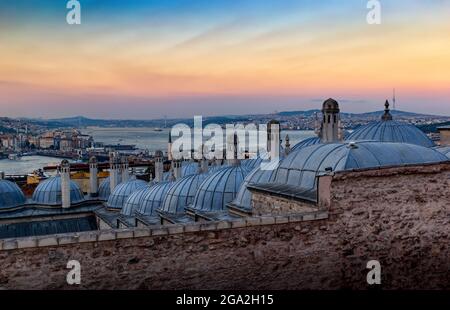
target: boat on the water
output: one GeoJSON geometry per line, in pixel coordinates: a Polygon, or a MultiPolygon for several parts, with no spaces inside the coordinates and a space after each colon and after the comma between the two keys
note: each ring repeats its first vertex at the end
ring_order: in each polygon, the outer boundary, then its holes
{"type": "Polygon", "coordinates": [[[20,160],[21,158],[20,154],[9,154],[8,157],[9,160],[14,160],[12,161],[20,160]]]}

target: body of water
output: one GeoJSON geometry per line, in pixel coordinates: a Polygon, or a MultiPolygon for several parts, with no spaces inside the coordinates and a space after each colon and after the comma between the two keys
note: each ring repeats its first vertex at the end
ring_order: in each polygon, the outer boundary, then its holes
{"type": "Polygon", "coordinates": [[[45,166],[57,164],[61,163],[62,159],[58,158],[47,157],[39,156],[25,156],[18,160],[12,160],[6,159],[0,160],[0,171],[4,171],[6,175],[25,175],[32,172],[45,166]]]}
{"type": "MultiPolygon", "coordinates": [[[[96,142],[102,142],[105,144],[131,144],[142,150],[148,150],[152,152],[159,150],[167,151],[168,138],[170,129],[165,129],[156,132],[154,128],[105,128],[89,127],[82,132],[93,136],[96,142]]],[[[4,172],[8,175],[18,175],[27,174],[48,165],[59,164],[62,159],[56,158],[37,156],[25,156],[19,160],[13,161],[8,159],[0,160],[0,171],[4,172]]],[[[289,134],[291,146],[305,139],[315,135],[313,131],[293,131],[290,130],[281,132],[281,137],[284,141],[286,134],[289,134]]]]}
{"type": "MultiPolygon", "coordinates": [[[[153,152],[157,150],[161,150],[166,151],[170,129],[164,129],[161,131],[157,131],[153,128],[105,128],[91,127],[84,130],[83,133],[88,134],[93,136],[96,142],[102,142],[105,144],[123,144],[121,145],[129,144],[136,145],[137,148],[153,152]]],[[[314,131],[300,131],[286,130],[281,132],[281,139],[284,141],[286,135],[289,135],[291,146],[307,138],[315,136],[314,131]]]]}

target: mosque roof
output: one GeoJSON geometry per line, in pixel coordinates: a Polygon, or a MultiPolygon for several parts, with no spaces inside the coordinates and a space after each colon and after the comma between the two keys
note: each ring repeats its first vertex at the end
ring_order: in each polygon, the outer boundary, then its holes
{"type": "Polygon", "coordinates": [[[435,148],[436,150],[445,155],[450,159],[450,146],[443,146],[435,148]]]}
{"type": "Polygon", "coordinates": [[[210,211],[220,211],[225,209],[227,203],[231,202],[235,197],[243,181],[250,170],[242,166],[239,165],[235,166],[230,166],[220,170],[208,176],[201,184],[197,192],[191,208],[201,211],[209,212],[210,211]]]}
{"type": "Polygon", "coordinates": [[[130,216],[134,215],[134,214],[141,204],[143,200],[144,195],[150,190],[150,186],[145,186],[132,193],[127,199],[121,211],[121,214],[124,215],[130,216]]]}
{"type": "Polygon", "coordinates": [[[380,142],[370,141],[361,141],[359,142],[318,144],[310,146],[291,153],[288,157],[281,162],[279,167],[275,172],[271,180],[272,183],[293,185],[304,189],[315,188],[316,176],[327,171],[339,171],[369,168],[376,168],[414,164],[432,163],[446,161],[447,157],[433,149],[413,144],[380,142]]]}
{"type": "Polygon", "coordinates": [[[166,194],[170,188],[173,184],[173,182],[161,182],[153,186],[149,189],[146,192],[143,196],[142,201],[139,207],[136,211],[136,213],[149,216],[156,215],[156,210],[160,208],[166,194]]]}
{"type": "Polygon", "coordinates": [[[20,205],[24,204],[26,199],[21,189],[17,185],[17,184],[7,180],[0,180],[0,209],[4,209],[16,207],[20,205]]]}
{"type": "Polygon", "coordinates": [[[185,207],[192,203],[200,184],[210,175],[206,173],[204,174],[200,174],[190,175],[186,176],[175,182],[173,184],[168,191],[161,206],[161,211],[174,214],[177,213],[183,213],[185,207]]]}
{"type": "Polygon", "coordinates": [[[129,196],[138,190],[143,188],[147,186],[147,182],[137,179],[131,179],[131,180],[118,184],[111,194],[107,202],[107,207],[111,208],[122,209],[129,196]]]}
{"type": "MultiPolygon", "coordinates": [[[[35,203],[43,205],[62,205],[61,183],[61,179],[60,175],[58,175],[45,180],[38,185],[35,190],[33,194],[32,199],[35,203]]],[[[84,200],[84,196],[79,186],[74,181],[70,181],[70,196],[71,204],[75,204],[80,202],[84,200]]]]}

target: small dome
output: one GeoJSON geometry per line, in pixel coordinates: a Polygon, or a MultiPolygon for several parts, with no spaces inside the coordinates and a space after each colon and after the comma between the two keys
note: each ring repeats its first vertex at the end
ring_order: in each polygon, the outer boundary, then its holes
{"type": "Polygon", "coordinates": [[[156,152],[155,150],[155,157],[158,157],[163,158],[164,156],[163,152],[161,150],[157,150],[156,152]]]}
{"type": "Polygon", "coordinates": [[[194,199],[192,207],[195,209],[202,211],[220,211],[225,209],[227,203],[231,202],[235,197],[242,183],[246,176],[250,171],[246,168],[242,166],[231,166],[226,168],[222,169],[211,175],[203,181],[198,190],[194,199]]]}
{"type": "Polygon", "coordinates": [[[190,175],[182,178],[174,183],[169,189],[161,206],[161,210],[165,212],[174,214],[179,213],[183,213],[185,207],[191,204],[201,183],[210,175],[208,174],[198,174],[194,175],[190,175]]]}
{"type": "Polygon", "coordinates": [[[193,162],[183,162],[182,165],[182,174],[183,178],[185,176],[197,174],[199,171],[199,163],[193,162]]]}
{"type": "Polygon", "coordinates": [[[166,194],[170,188],[173,184],[173,182],[161,182],[153,186],[144,194],[142,202],[136,212],[140,214],[149,216],[156,215],[156,210],[159,209],[164,199],[166,194]]]}
{"type": "MultiPolygon", "coordinates": [[[[61,180],[61,176],[57,175],[41,182],[36,188],[33,194],[32,199],[35,203],[43,205],[62,205],[61,180]]],[[[84,196],[83,193],[79,187],[74,181],[70,181],[70,192],[71,204],[75,204],[80,202],[84,200],[84,196]]]]}
{"type": "Polygon", "coordinates": [[[247,175],[238,192],[235,199],[233,200],[231,204],[241,208],[251,209],[251,203],[252,193],[247,189],[247,185],[254,183],[266,183],[270,181],[275,172],[278,165],[274,165],[269,163],[262,169],[259,167],[255,168],[251,173],[247,175]]]}
{"type": "MultiPolygon", "coordinates": [[[[100,184],[98,192],[99,192],[99,198],[102,200],[108,200],[109,197],[111,192],[110,189],[110,177],[108,177],[104,179],[100,184]]],[[[119,184],[121,183],[121,174],[118,174],[119,184]]]]}
{"type": "Polygon", "coordinates": [[[16,207],[25,203],[26,199],[22,191],[17,184],[7,180],[2,179],[0,182],[0,209],[5,209],[12,208],[16,207]]]}
{"type": "Polygon", "coordinates": [[[126,201],[131,194],[144,187],[147,186],[147,182],[137,179],[133,179],[126,182],[120,184],[116,186],[116,187],[109,197],[107,203],[107,207],[112,208],[118,209],[122,209],[126,201]]]}
{"type": "Polygon", "coordinates": [[[363,142],[317,144],[312,146],[306,147],[292,153],[283,160],[271,180],[271,182],[296,186],[305,189],[311,189],[315,187],[316,180],[316,176],[327,171],[338,171],[369,168],[376,168],[392,166],[400,166],[410,164],[414,164],[433,163],[445,161],[447,158],[442,154],[433,149],[411,144],[401,143],[388,143],[369,141],[361,141],[363,142]]]}
{"type": "Polygon", "coordinates": [[[132,216],[137,211],[143,200],[143,196],[150,190],[150,186],[146,186],[136,191],[129,196],[124,205],[121,211],[121,214],[129,216],[132,216]]]}
{"type": "Polygon", "coordinates": [[[98,162],[97,157],[95,156],[91,156],[89,160],[90,165],[91,164],[94,164],[98,162]]]}
{"type": "Polygon", "coordinates": [[[305,147],[321,143],[321,141],[319,137],[311,137],[296,143],[298,144],[294,145],[291,151],[292,152],[293,152],[302,148],[305,147]]]}
{"type": "Polygon", "coordinates": [[[434,146],[433,141],[429,138],[419,129],[413,125],[392,120],[385,120],[376,122],[359,128],[346,137],[345,141],[360,141],[367,140],[383,142],[390,142],[407,143],[419,145],[426,147],[430,147],[434,146]]]}

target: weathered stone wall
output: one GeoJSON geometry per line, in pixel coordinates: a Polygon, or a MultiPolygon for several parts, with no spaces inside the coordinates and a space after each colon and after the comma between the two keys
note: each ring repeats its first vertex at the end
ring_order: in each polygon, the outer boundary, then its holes
{"type": "Polygon", "coordinates": [[[172,225],[144,229],[107,231],[9,240],[0,240],[0,288],[71,288],[66,284],[67,262],[74,259],[79,260],[82,266],[82,288],[99,289],[309,289],[366,288],[367,262],[373,259],[379,260],[382,267],[382,288],[429,289],[450,288],[450,239],[449,234],[450,220],[449,165],[434,165],[359,172],[340,173],[333,176],[329,193],[330,210],[299,215],[268,217],[255,217],[228,222],[213,222],[172,225]]]}
{"type": "Polygon", "coordinates": [[[252,214],[255,215],[270,215],[268,214],[276,215],[291,214],[293,213],[310,212],[318,209],[313,203],[303,202],[293,199],[286,198],[266,193],[262,193],[257,191],[252,191],[252,214]]]}

